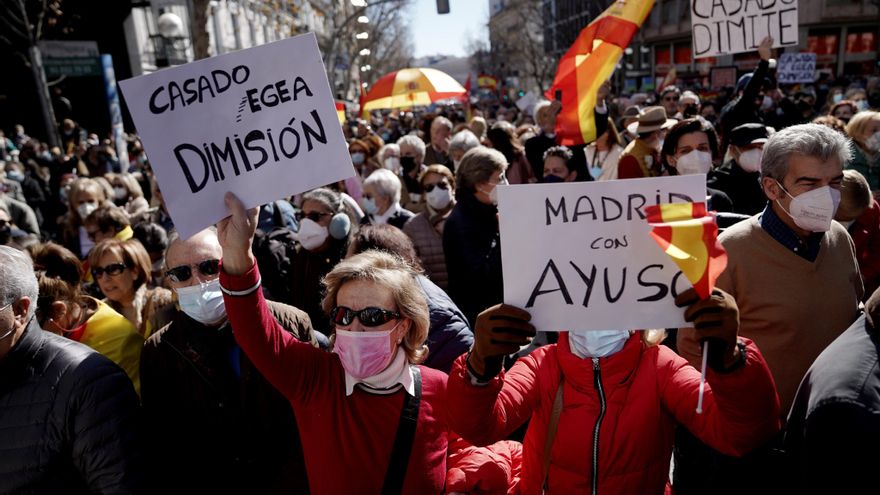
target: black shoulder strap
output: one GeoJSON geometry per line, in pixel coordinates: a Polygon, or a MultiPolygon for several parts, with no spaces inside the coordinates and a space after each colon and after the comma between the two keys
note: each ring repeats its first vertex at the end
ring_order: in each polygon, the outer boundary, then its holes
{"type": "Polygon", "coordinates": [[[407,472],[418,420],[422,387],[422,382],[419,368],[413,365],[414,397],[404,391],[404,401],[392,450],[389,464],[381,491],[382,495],[397,495],[402,492],[404,480],[407,472]]]}

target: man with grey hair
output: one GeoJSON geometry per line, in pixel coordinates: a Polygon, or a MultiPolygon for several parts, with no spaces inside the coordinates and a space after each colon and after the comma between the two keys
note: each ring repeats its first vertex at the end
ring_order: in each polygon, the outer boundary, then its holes
{"type": "Polygon", "coordinates": [[[451,169],[453,165],[449,153],[450,136],[454,127],[448,118],[442,116],[438,116],[431,121],[430,132],[430,142],[426,149],[424,161],[425,165],[440,164],[445,165],[451,169]]]}
{"type": "MultiPolygon", "coordinates": [[[[167,284],[177,293],[180,309],[173,314],[173,321],[149,337],[141,354],[141,385],[143,406],[148,419],[150,458],[162,460],[162,469],[155,470],[154,476],[169,493],[303,493],[308,489],[295,417],[289,402],[267,382],[236,344],[229,324],[219,283],[221,249],[215,228],[207,228],[186,240],[172,232],[165,255],[167,284]]],[[[311,320],[302,310],[270,301],[269,306],[273,317],[300,340],[312,342],[311,320]]]]}
{"type": "Polygon", "coordinates": [[[471,149],[480,146],[480,140],[472,131],[465,129],[453,135],[453,136],[449,144],[449,154],[452,161],[452,167],[449,169],[454,173],[465,153],[471,149]]]}
{"type": "Polygon", "coordinates": [[[146,493],[144,462],[141,449],[141,418],[137,395],[127,375],[113,362],[84,345],[41,329],[35,317],[38,296],[38,284],[31,261],[25,253],[6,246],[0,246],[0,453],[0,491],[8,493],[146,493]]]}
{"type": "MultiPolygon", "coordinates": [[[[858,317],[863,288],[852,240],[843,226],[832,220],[839,202],[844,163],[849,159],[850,149],[846,138],[832,129],[816,124],[805,124],[787,128],[771,136],[764,146],[761,170],[761,184],[769,202],[762,212],[727,229],[719,238],[728,254],[728,265],[717,281],[717,287],[733,295],[740,310],[741,335],[754,341],[761,350],[773,375],[779,395],[783,422],[790,408],[799,384],[816,357],[858,317]]],[[[705,493],[727,493],[731,479],[742,480],[743,487],[766,486],[779,476],[771,462],[755,462],[769,471],[761,473],[751,472],[730,460],[718,463],[735,469],[736,474],[716,472],[718,485],[700,490],[705,493]]],[[[693,329],[681,329],[678,334],[678,351],[694,365],[700,365],[700,345],[693,329]]],[[[677,476],[701,476],[697,472],[707,472],[707,466],[690,466],[695,472],[683,473],[689,466],[678,464],[677,476]]],[[[710,342],[709,357],[724,350],[717,342],[710,342]]]]}

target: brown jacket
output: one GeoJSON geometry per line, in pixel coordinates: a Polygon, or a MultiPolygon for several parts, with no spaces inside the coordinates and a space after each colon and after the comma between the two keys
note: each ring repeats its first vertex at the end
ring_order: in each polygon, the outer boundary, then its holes
{"type": "Polygon", "coordinates": [[[448,277],[442,236],[435,226],[438,221],[444,222],[449,212],[441,218],[430,218],[427,210],[411,218],[404,226],[403,230],[412,240],[416,252],[429,279],[445,291],[448,287],[448,277]]]}
{"type": "MultiPolygon", "coordinates": [[[[229,324],[214,329],[203,325],[178,311],[175,320],[147,339],[141,358],[142,401],[150,434],[150,458],[161,468],[154,470],[162,485],[171,493],[308,493],[308,484],[295,416],[288,401],[266,380],[236,345],[229,324]]],[[[268,302],[273,315],[282,326],[300,339],[315,344],[308,315],[292,306],[268,302]]]]}

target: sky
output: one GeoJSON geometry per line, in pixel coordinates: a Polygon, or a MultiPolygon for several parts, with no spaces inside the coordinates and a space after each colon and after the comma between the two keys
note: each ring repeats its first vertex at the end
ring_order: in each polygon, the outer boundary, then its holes
{"type": "Polygon", "coordinates": [[[412,19],[411,30],[415,47],[415,57],[419,58],[424,56],[440,54],[458,56],[466,56],[465,51],[469,38],[476,37],[488,38],[488,28],[484,25],[488,20],[489,0],[449,0],[450,8],[450,13],[441,15],[436,12],[436,0],[415,0],[411,9],[412,19]]]}

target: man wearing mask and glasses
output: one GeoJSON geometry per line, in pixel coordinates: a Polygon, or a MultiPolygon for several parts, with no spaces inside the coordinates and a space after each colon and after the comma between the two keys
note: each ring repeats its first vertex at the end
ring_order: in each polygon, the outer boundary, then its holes
{"type": "Polygon", "coordinates": [[[38,298],[38,285],[31,260],[25,253],[6,246],[0,246],[0,453],[0,490],[4,493],[147,493],[140,424],[144,424],[133,386],[125,373],[108,359],[83,345],[42,330],[34,317],[38,298]]]}
{"type": "MultiPolygon", "coordinates": [[[[149,419],[151,455],[163,460],[163,469],[156,471],[168,493],[215,493],[224,492],[277,493],[302,493],[308,488],[294,415],[289,403],[258,372],[236,344],[227,317],[219,282],[221,248],[214,228],[209,228],[184,241],[175,233],[171,235],[166,253],[166,280],[177,296],[179,307],[173,321],[148,339],[141,356],[142,403],[149,419]]],[[[269,302],[274,317],[299,340],[315,344],[308,315],[292,306],[269,302]]]]}
{"type": "MultiPolygon", "coordinates": [[[[782,421],[789,410],[799,384],[816,357],[858,317],[863,287],[853,243],[845,228],[833,219],[839,203],[843,169],[851,154],[848,140],[838,132],[819,124],[804,124],[787,128],[771,136],[764,146],[761,168],[761,184],[769,202],[762,212],[727,229],[718,237],[728,253],[728,265],[717,281],[717,287],[733,295],[740,310],[740,335],[751,339],[759,346],[773,376],[780,397],[782,421]]],[[[747,487],[763,486],[772,487],[779,474],[778,458],[752,458],[751,469],[731,458],[702,453],[692,456],[687,465],[676,460],[677,477],[691,481],[710,471],[709,466],[693,460],[700,459],[729,469],[716,469],[712,487],[703,486],[700,493],[729,493],[731,479],[741,480],[740,492],[747,487]]],[[[693,364],[699,365],[701,352],[695,331],[683,328],[678,334],[678,351],[693,364]]],[[[681,489],[676,484],[676,493],[694,493],[681,489]]]]}

